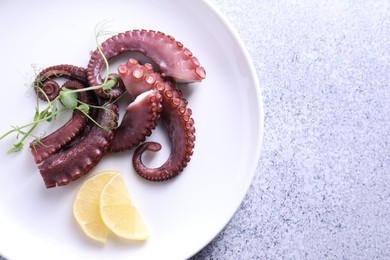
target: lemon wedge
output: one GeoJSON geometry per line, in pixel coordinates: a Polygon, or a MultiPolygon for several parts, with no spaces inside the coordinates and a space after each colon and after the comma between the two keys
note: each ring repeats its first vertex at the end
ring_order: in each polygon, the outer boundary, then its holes
{"type": "Polygon", "coordinates": [[[95,175],[84,182],[80,188],[75,198],[73,205],[73,214],[76,220],[86,235],[91,238],[102,243],[105,243],[109,232],[109,230],[103,221],[100,215],[100,202],[101,192],[108,182],[115,176],[120,175],[120,173],[115,171],[105,171],[95,175]]]}
{"type": "Polygon", "coordinates": [[[105,224],[113,233],[122,238],[132,240],[146,240],[149,236],[148,230],[135,206],[133,204],[123,179],[121,175],[114,175],[103,188],[100,197],[100,214],[102,219],[105,224]]]}

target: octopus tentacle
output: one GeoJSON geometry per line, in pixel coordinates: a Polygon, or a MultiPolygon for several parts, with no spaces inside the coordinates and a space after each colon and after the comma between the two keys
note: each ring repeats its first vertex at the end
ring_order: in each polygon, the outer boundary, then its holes
{"type": "Polygon", "coordinates": [[[118,118],[118,107],[114,104],[107,104],[104,109],[99,109],[96,121],[101,125],[99,126],[94,124],[86,134],[80,138],[80,140],[71,147],[65,150],[51,156],[38,166],[40,172],[46,186],[48,188],[65,185],[71,181],[77,179],[86,174],[97,164],[106,153],[110,145],[114,135],[114,128],[116,127],[118,118]],[[103,130],[102,126],[108,128],[103,130]]]}
{"type": "MultiPolygon", "coordinates": [[[[87,124],[88,119],[82,112],[78,110],[74,110],[73,114],[70,120],[61,127],[52,133],[36,141],[30,143],[30,149],[34,159],[37,164],[40,163],[51,155],[58,152],[60,150],[66,145],[73,141],[77,137],[87,124]]],[[[63,84],[63,88],[64,87],[71,89],[80,89],[84,87],[84,85],[74,80],[70,80],[63,84]]],[[[79,100],[87,104],[91,103],[91,99],[86,92],[79,92],[79,100]]]]}
{"type": "Polygon", "coordinates": [[[156,73],[143,74],[140,76],[140,70],[144,72],[148,70],[147,65],[143,66],[135,63],[131,60],[125,64],[121,65],[118,69],[119,74],[127,89],[131,91],[132,84],[136,85],[137,89],[141,89],[140,85],[144,85],[145,90],[151,88],[150,84],[147,84],[149,76],[153,76],[155,80],[151,87],[161,92],[162,100],[162,107],[161,118],[167,130],[169,139],[171,143],[171,151],[168,159],[163,165],[157,168],[147,168],[142,161],[142,155],[145,150],[156,151],[160,149],[160,145],[154,142],[145,143],[138,147],[134,153],[133,158],[133,165],[136,172],[142,177],[151,181],[162,181],[170,179],[178,175],[187,165],[193,153],[195,138],[195,134],[194,121],[192,117],[192,111],[187,106],[187,101],[181,96],[181,92],[175,89],[170,82],[165,81],[156,73]]]}
{"type": "MultiPolygon", "coordinates": [[[[133,30],[120,33],[111,37],[101,44],[101,49],[106,59],[108,60],[125,52],[138,52],[142,53],[148,57],[159,66],[162,77],[170,77],[179,82],[188,82],[201,81],[207,76],[204,68],[200,66],[198,59],[193,55],[191,51],[184,47],[183,44],[177,41],[172,37],[161,32],[157,32],[152,30],[133,30]]],[[[105,63],[99,50],[94,50],[87,68],[89,84],[93,86],[102,84],[101,73],[105,63]]],[[[106,96],[101,90],[97,90],[98,95],[106,96]]]]}
{"type": "Polygon", "coordinates": [[[109,149],[112,152],[117,152],[130,149],[138,145],[145,140],[146,136],[150,136],[151,132],[156,126],[157,121],[162,108],[161,103],[161,94],[156,90],[150,90],[140,95],[126,108],[126,112],[119,127],[117,128],[111,145],[109,149]]]}
{"type": "Polygon", "coordinates": [[[157,168],[148,168],[143,164],[141,156],[146,149],[153,151],[159,150],[155,143],[145,143],[136,149],[133,156],[133,165],[136,172],[142,177],[151,181],[162,181],[170,179],[178,175],[187,165],[193,153],[195,138],[195,134],[194,121],[191,115],[192,114],[191,110],[187,107],[187,102],[182,98],[180,96],[178,91],[174,89],[170,83],[160,82],[158,89],[163,92],[163,109],[161,116],[163,122],[167,130],[171,145],[171,151],[168,159],[163,165],[157,168]]]}
{"type": "Polygon", "coordinates": [[[60,93],[62,87],[73,88],[82,88],[86,86],[97,86],[103,84],[102,72],[106,64],[105,59],[110,60],[125,52],[138,52],[143,54],[154,63],[141,65],[134,58],[118,68],[118,74],[109,74],[108,79],[113,78],[117,79],[115,86],[106,92],[108,86],[100,86],[96,90],[79,93],[79,99],[85,103],[104,107],[91,106],[87,117],[79,110],[74,111],[72,117],[66,124],[38,142],[30,144],[30,148],[43,180],[47,188],[64,185],[88,173],[102,158],[108,151],[115,152],[130,149],[145,141],[160,119],[166,128],[171,145],[171,151],[168,158],[159,168],[148,168],[142,161],[142,156],[145,151],[160,151],[161,144],[154,142],[147,142],[141,145],[135,150],[132,161],[135,171],[142,177],[151,181],[164,181],[179,175],[187,165],[193,153],[195,138],[194,122],[191,109],[187,107],[188,102],[182,97],[181,91],[174,87],[175,82],[184,83],[196,82],[205,79],[207,73],[194,55],[179,42],[169,35],[151,30],[131,30],[113,36],[102,43],[91,55],[87,69],[66,64],[49,67],[39,73],[34,81],[33,86],[40,99],[47,101],[54,100],[60,93]],[[127,90],[134,101],[127,107],[121,123],[118,128],[118,107],[114,102],[127,90]],[[71,79],[62,86],[55,81],[59,77],[71,79]]]}
{"type": "MultiPolygon", "coordinates": [[[[40,72],[36,77],[34,84],[34,88],[40,87],[45,93],[47,97],[52,100],[59,95],[60,89],[59,84],[52,79],[62,77],[78,81],[84,84],[88,84],[86,69],[79,67],[67,64],[63,64],[61,65],[57,65],[49,67],[40,72]]],[[[46,97],[41,92],[36,90],[39,96],[42,100],[47,101],[46,97]]]]}

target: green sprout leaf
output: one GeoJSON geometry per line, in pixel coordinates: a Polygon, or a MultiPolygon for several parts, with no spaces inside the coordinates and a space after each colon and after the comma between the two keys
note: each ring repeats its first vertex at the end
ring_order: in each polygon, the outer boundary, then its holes
{"type": "Polygon", "coordinates": [[[80,104],[78,107],[79,110],[85,114],[88,114],[89,112],[89,106],[86,104],[80,104]]]}
{"type": "Polygon", "coordinates": [[[41,119],[40,116],[41,113],[37,110],[36,109],[34,116],[34,121],[37,121],[41,119]]]}
{"type": "Polygon", "coordinates": [[[16,143],[18,144],[14,144],[7,152],[7,154],[11,154],[12,153],[17,152],[23,149],[23,145],[24,147],[23,143],[16,143]]]}
{"type": "Polygon", "coordinates": [[[72,110],[77,107],[78,100],[77,99],[77,93],[72,92],[68,89],[67,88],[63,88],[60,92],[59,94],[61,102],[64,106],[66,108],[70,110],[72,110]]]}

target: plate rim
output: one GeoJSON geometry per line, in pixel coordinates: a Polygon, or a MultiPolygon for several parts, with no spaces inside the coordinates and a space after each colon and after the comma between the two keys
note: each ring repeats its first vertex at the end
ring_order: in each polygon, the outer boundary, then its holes
{"type": "Polygon", "coordinates": [[[235,209],[232,213],[228,218],[227,222],[223,224],[217,233],[210,239],[197,251],[190,256],[191,258],[201,251],[217,237],[229,223],[237,212],[242,204],[245,198],[256,175],[259,162],[261,154],[263,148],[264,132],[264,110],[263,93],[257,73],[255,66],[247,48],[237,31],[230,22],[224,14],[219,10],[215,4],[208,0],[202,0],[203,3],[210,8],[210,9],[222,22],[236,41],[240,48],[250,69],[250,75],[254,82],[254,87],[256,94],[256,98],[258,102],[259,114],[260,117],[258,127],[260,131],[258,136],[259,140],[254,158],[254,162],[252,162],[250,180],[246,184],[245,191],[242,195],[239,201],[238,205],[236,205],[235,209]]]}

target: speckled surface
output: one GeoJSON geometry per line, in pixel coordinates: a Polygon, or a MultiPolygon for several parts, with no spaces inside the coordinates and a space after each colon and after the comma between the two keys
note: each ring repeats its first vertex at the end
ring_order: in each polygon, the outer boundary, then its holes
{"type": "Polygon", "coordinates": [[[230,0],[211,0],[238,32],[252,57],[263,91],[265,114],[265,131],[263,148],[256,175],[241,206],[224,230],[207,246],[191,260],[216,259],[390,259],[390,1],[355,1],[333,0],[306,1],[230,0]]]}

